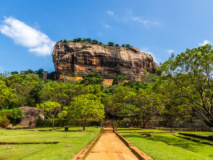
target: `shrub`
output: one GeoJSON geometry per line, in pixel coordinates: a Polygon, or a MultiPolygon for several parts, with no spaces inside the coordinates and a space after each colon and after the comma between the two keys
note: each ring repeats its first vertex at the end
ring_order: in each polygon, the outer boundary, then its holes
{"type": "MultiPolygon", "coordinates": [[[[72,127],[81,126],[82,124],[81,125],[82,120],[78,119],[80,120],[66,119],[56,119],[55,122],[55,127],[61,127],[68,126],[72,127]]],[[[43,120],[39,118],[36,123],[36,127],[51,127],[52,125],[50,120],[49,119],[45,119],[43,120]]],[[[87,126],[97,126],[99,125],[99,121],[95,121],[91,119],[91,121],[90,119],[87,123],[87,126]]]]}
{"type": "Polygon", "coordinates": [[[98,41],[96,40],[92,40],[92,44],[98,44],[98,41]]]}
{"type": "Polygon", "coordinates": [[[16,124],[17,120],[18,120],[24,117],[23,114],[24,113],[21,109],[17,108],[13,108],[15,109],[5,109],[0,111],[0,127],[4,128],[8,126],[6,125],[9,125],[10,121],[12,124],[16,124]]]}
{"type": "Polygon", "coordinates": [[[126,47],[130,47],[130,44],[126,44],[126,47]]]}
{"type": "Polygon", "coordinates": [[[109,46],[114,46],[114,43],[113,42],[109,42],[108,45],[109,46]]]}

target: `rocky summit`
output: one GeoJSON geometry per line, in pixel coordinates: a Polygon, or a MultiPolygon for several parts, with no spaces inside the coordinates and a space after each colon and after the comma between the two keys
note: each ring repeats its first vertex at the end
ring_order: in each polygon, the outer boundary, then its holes
{"type": "Polygon", "coordinates": [[[127,47],[111,46],[95,44],[86,43],[68,42],[57,42],[52,55],[57,78],[60,79],[62,75],[68,75],[77,77],[81,77],[86,74],[93,72],[98,73],[105,79],[114,79],[118,75],[122,75],[126,76],[129,80],[133,80],[140,81],[141,79],[147,71],[151,73],[155,73],[158,66],[153,60],[153,57],[150,55],[140,51],[139,49],[131,47],[127,47]]]}

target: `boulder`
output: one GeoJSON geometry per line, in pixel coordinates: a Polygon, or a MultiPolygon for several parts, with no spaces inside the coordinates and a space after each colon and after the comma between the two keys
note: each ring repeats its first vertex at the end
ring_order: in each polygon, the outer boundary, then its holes
{"type": "Polygon", "coordinates": [[[36,126],[36,122],[40,116],[43,120],[44,119],[44,115],[42,114],[41,110],[34,107],[20,107],[20,109],[24,111],[24,118],[22,118],[19,124],[20,125],[24,127],[34,128],[36,126]]]}

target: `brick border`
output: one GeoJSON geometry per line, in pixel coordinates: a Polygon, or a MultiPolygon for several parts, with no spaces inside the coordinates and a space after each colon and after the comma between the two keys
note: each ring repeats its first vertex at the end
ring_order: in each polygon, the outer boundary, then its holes
{"type": "Polygon", "coordinates": [[[146,154],[136,147],[130,142],[125,138],[119,134],[115,129],[114,132],[123,142],[139,159],[140,160],[153,160],[151,157],[146,154]]]}
{"type": "Polygon", "coordinates": [[[103,129],[102,127],[101,131],[97,137],[96,136],[94,140],[93,138],[93,141],[83,149],[75,156],[70,160],[84,160],[86,156],[87,156],[90,151],[94,146],[99,139],[103,133],[103,129]]]}

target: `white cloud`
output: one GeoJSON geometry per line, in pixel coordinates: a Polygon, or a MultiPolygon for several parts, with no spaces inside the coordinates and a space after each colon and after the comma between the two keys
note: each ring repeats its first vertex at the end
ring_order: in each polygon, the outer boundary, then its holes
{"type": "Polygon", "coordinates": [[[204,40],[204,42],[202,43],[197,44],[200,46],[203,46],[207,44],[210,44],[210,41],[208,40],[204,40]]]}
{"type": "Polygon", "coordinates": [[[131,19],[131,20],[135,22],[141,23],[146,26],[147,25],[159,25],[159,23],[157,22],[152,21],[143,19],[139,17],[133,17],[135,16],[129,18],[131,19]]]}
{"type": "Polygon", "coordinates": [[[159,62],[160,60],[156,58],[155,54],[148,49],[147,48],[143,48],[141,49],[140,50],[140,51],[146,53],[146,54],[150,54],[153,58],[154,61],[159,64],[159,62]]]}
{"type": "Polygon", "coordinates": [[[103,36],[103,33],[102,32],[98,32],[97,35],[99,36],[103,36]]]}
{"type": "Polygon", "coordinates": [[[107,13],[108,15],[112,15],[113,17],[114,13],[114,12],[110,10],[108,10],[107,13]]]}
{"type": "Polygon", "coordinates": [[[0,66],[0,71],[1,73],[4,69],[4,67],[0,66]]]}
{"type": "Polygon", "coordinates": [[[174,53],[174,50],[173,49],[170,49],[166,51],[171,54],[172,53],[174,53]]]}
{"type": "Polygon", "coordinates": [[[104,24],[104,27],[106,28],[110,28],[112,27],[106,24],[104,24]]]}
{"type": "Polygon", "coordinates": [[[42,55],[43,56],[47,55],[51,55],[52,52],[55,44],[55,42],[50,39],[47,35],[25,24],[24,22],[20,21],[13,17],[8,17],[10,18],[5,18],[5,19],[0,26],[0,32],[5,35],[13,39],[15,43],[23,46],[29,48],[29,52],[32,52],[38,55],[42,55]]]}
{"type": "Polygon", "coordinates": [[[112,27],[111,26],[103,22],[101,22],[101,23],[103,27],[108,29],[112,27]]]}

